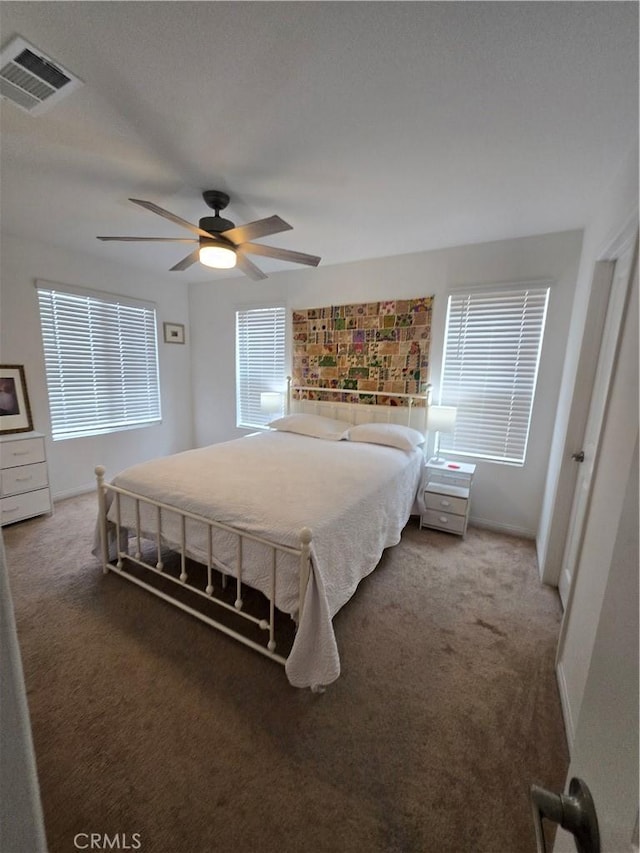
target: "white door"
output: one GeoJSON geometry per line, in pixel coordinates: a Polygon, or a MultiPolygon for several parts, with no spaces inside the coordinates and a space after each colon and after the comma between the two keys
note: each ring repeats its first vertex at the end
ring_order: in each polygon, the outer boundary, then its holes
{"type": "MultiPolygon", "coordinates": [[[[639,683],[638,640],[638,561],[639,557],[638,444],[636,439],[635,452],[629,457],[629,472],[625,491],[624,508],[619,521],[612,560],[578,721],[567,782],[574,777],[582,779],[590,789],[598,820],[602,853],[631,853],[638,850],[638,705],[639,683]]],[[[573,837],[559,828],[552,853],[576,853],[573,837]]]]}
{"type": "MultiPolygon", "coordinates": [[[[609,289],[609,298],[599,352],[588,417],[582,447],[575,449],[575,454],[582,458],[573,461],[579,468],[559,580],[559,591],[563,607],[567,609],[573,575],[581,553],[585,519],[590,499],[592,478],[605,414],[609,396],[609,388],[618,348],[621,326],[628,301],[631,272],[637,235],[634,231],[630,230],[621,237],[621,243],[613,249],[615,266],[601,261],[601,282],[594,275],[595,286],[609,289]],[[609,275],[613,276],[610,283],[606,279],[609,275]]],[[[599,343],[594,339],[593,346],[599,343]]]]}
{"type": "MultiPolygon", "coordinates": [[[[602,853],[631,853],[637,834],[639,784],[638,775],[639,750],[638,707],[639,685],[639,524],[639,355],[639,290],[637,256],[631,266],[629,294],[623,313],[587,507],[582,542],[560,634],[557,662],[557,676],[571,757],[566,789],[574,776],[583,780],[591,791],[600,827],[602,853]]],[[[559,829],[553,853],[574,853],[576,848],[572,837],[559,829]]]]}

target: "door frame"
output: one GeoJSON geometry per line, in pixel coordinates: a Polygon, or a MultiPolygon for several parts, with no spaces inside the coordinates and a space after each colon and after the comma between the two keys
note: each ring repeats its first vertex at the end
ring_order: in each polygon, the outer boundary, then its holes
{"type": "MultiPolygon", "coordinates": [[[[603,462],[594,489],[592,512],[604,518],[610,501],[616,506],[604,530],[590,517],[585,543],[589,550],[589,563],[582,562],[572,611],[583,625],[569,626],[566,643],[567,655],[582,657],[586,646],[587,667],[581,689],[574,690],[577,721],[567,778],[579,777],[589,785],[598,816],[602,851],[638,850],[638,467],[638,276],[636,260],[632,283],[631,304],[625,322],[620,358],[612,389],[610,409],[604,431],[601,455],[603,462]]],[[[553,846],[554,853],[575,853],[575,839],[559,827],[553,846]]]]}
{"type": "MultiPolygon", "coordinates": [[[[552,487],[549,471],[547,475],[547,489],[553,489],[553,495],[549,500],[548,512],[538,532],[537,544],[540,578],[543,584],[559,587],[563,565],[566,542],[572,518],[579,469],[571,455],[581,450],[585,436],[593,394],[592,390],[598,367],[599,349],[595,353],[591,341],[603,342],[611,291],[612,279],[628,246],[633,247],[637,230],[638,209],[635,204],[629,213],[621,220],[623,224],[595,255],[588,291],[584,298],[587,303],[580,332],[581,337],[571,389],[567,391],[570,401],[561,444],[557,447],[551,447],[550,470],[554,472],[552,487]]],[[[575,309],[578,314],[582,308],[579,304],[575,309]]],[[[569,602],[562,601],[564,607],[569,602]]]]}
{"type": "MultiPolygon", "coordinates": [[[[583,447],[589,411],[592,401],[594,383],[601,349],[593,346],[593,341],[602,341],[616,263],[615,261],[599,259],[595,262],[588,299],[587,311],[582,337],[567,428],[558,475],[558,490],[555,501],[546,562],[542,576],[542,582],[560,587],[566,542],[574,517],[575,494],[580,471],[571,454],[579,451],[583,447]]],[[[560,595],[563,606],[567,603],[562,591],[560,595]]]]}
{"type": "MultiPolygon", "coordinates": [[[[572,532],[579,539],[574,543],[566,542],[565,553],[571,546],[575,551],[575,562],[559,635],[555,664],[568,745],[571,752],[575,734],[575,727],[579,708],[572,708],[564,675],[563,663],[568,627],[574,602],[576,583],[578,578],[594,479],[597,474],[602,436],[612,381],[617,363],[624,322],[632,292],[634,280],[637,275],[638,245],[637,211],[634,211],[616,237],[597,260],[616,260],[616,266],[603,337],[608,336],[607,348],[601,346],[601,355],[603,351],[608,362],[602,367],[607,373],[598,384],[597,391],[606,398],[596,401],[596,417],[601,417],[593,450],[593,466],[586,500],[575,491],[574,503],[581,498],[583,502],[581,523],[572,532]]],[[[590,417],[594,410],[594,400],[589,411],[590,417]]],[[[587,419],[585,434],[589,431],[589,423],[587,419]]],[[[574,513],[572,504],[572,518],[574,513]]]]}
{"type": "Polygon", "coordinates": [[[596,262],[589,308],[594,306],[593,287],[604,288],[597,303],[599,318],[588,317],[595,325],[585,327],[581,358],[589,346],[588,334],[596,335],[600,345],[596,356],[591,353],[587,355],[589,376],[591,385],[580,447],[571,448],[571,453],[584,451],[584,461],[577,463],[566,453],[563,466],[580,466],[572,473],[573,493],[558,581],[559,592],[564,609],[568,608],[573,575],[580,560],[585,523],[590,504],[591,482],[595,473],[603,425],[619,348],[619,342],[629,297],[637,239],[636,220],[634,216],[596,262]]]}

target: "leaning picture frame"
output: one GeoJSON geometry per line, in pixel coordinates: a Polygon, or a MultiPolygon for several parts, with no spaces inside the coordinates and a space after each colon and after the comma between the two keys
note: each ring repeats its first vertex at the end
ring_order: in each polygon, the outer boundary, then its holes
{"type": "Polygon", "coordinates": [[[23,365],[0,365],[0,434],[6,434],[33,431],[33,425],[24,369],[23,365]]]}
{"type": "Polygon", "coordinates": [[[170,343],[185,344],[185,328],[183,324],[164,322],[163,326],[164,334],[164,342],[170,343]]]}

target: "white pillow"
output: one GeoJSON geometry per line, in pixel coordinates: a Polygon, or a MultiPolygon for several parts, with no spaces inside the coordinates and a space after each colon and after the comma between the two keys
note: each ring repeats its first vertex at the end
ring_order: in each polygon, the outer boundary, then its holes
{"type": "Polygon", "coordinates": [[[268,427],[280,431],[286,431],[308,436],[332,440],[348,439],[349,423],[319,415],[299,413],[284,416],[271,422],[268,427]]]}
{"type": "Polygon", "coordinates": [[[348,438],[352,441],[372,443],[385,445],[409,451],[424,443],[425,439],[424,435],[417,430],[401,424],[383,423],[368,423],[355,426],[350,428],[348,438]]]}

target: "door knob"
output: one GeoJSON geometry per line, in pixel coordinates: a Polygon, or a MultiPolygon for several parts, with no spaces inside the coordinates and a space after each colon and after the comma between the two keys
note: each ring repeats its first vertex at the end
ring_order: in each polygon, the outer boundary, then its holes
{"type": "Polygon", "coordinates": [[[573,453],[571,457],[574,460],[578,462],[584,462],[585,456],[584,452],[582,449],[581,451],[573,453]]]}
{"type": "Polygon", "coordinates": [[[547,853],[546,849],[542,821],[545,817],[573,834],[578,853],[600,853],[600,841],[598,823],[594,803],[588,787],[581,779],[574,777],[570,782],[568,795],[556,794],[536,785],[531,785],[530,796],[533,813],[538,853],[547,853]]]}

